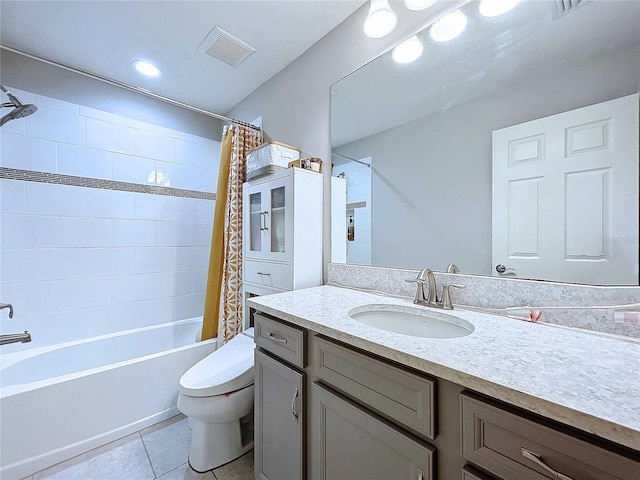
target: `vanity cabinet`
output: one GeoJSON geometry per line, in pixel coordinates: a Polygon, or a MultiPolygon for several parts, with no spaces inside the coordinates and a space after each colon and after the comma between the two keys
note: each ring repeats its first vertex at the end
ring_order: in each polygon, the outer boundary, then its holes
{"type": "Polygon", "coordinates": [[[304,351],[304,331],[271,320],[260,314],[256,314],[254,336],[257,347],[255,354],[255,425],[254,470],[256,480],[303,480],[306,476],[306,441],[305,437],[306,413],[305,409],[306,393],[306,374],[294,367],[303,367],[304,351]],[[285,360],[293,360],[293,365],[288,364],[285,360]]]}
{"type": "Polygon", "coordinates": [[[638,480],[640,476],[640,454],[466,389],[449,381],[434,377],[266,314],[256,313],[256,479],[369,480],[547,480],[638,480]]]}

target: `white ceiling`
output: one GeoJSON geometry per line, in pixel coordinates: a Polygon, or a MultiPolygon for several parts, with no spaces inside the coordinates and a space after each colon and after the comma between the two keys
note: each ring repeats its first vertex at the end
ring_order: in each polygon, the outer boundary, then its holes
{"type": "Polygon", "coordinates": [[[216,113],[224,114],[262,84],[294,60],[362,5],[365,0],[291,0],[137,1],[21,1],[1,0],[0,5],[0,40],[3,45],[152,91],[157,94],[216,113]],[[258,50],[235,69],[196,50],[216,24],[258,50]],[[163,75],[158,79],[146,79],[132,69],[131,63],[137,59],[150,60],[161,68],[163,75]]]}
{"type": "Polygon", "coordinates": [[[427,29],[417,35],[425,46],[422,57],[412,64],[400,65],[393,61],[390,51],[332,86],[332,145],[336,147],[452,107],[517,84],[524,77],[551,71],[599,54],[613,54],[624,46],[640,45],[640,0],[592,0],[574,11],[556,19],[552,17],[549,2],[538,0],[522,1],[514,10],[500,17],[486,18],[478,14],[478,0],[474,0],[460,9],[468,16],[468,26],[461,36],[452,41],[438,44],[430,39],[427,29]]]}

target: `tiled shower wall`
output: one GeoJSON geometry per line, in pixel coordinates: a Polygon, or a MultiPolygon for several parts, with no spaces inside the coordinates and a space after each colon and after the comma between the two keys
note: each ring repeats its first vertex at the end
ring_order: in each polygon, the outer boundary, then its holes
{"type": "Polygon", "coordinates": [[[3,352],[35,347],[198,316],[202,316],[219,156],[219,142],[15,89],[9,89],[25,103],[35,103],[39,110],[29,117],[9,122],[1,128],[0,163],[5,175],[0,181],[0,302],[13,304],[16,316],[9,321],[6,309],[0,313],[1,333],[13,333],[28,329],[34,338],[30,344],[3,346],[3,352]],[[64,185],[64,175],[93,179],[102,179],[98,188],[64,185]],[[27,180],[30,172],[45,172],[52,175],[39,175],[46,183],[27,180]],[[139,185],[163,186],[152,193],[140,193],[139,185]],[[17,179],[7,179],[7,172],[18,171],[17,179]]]}

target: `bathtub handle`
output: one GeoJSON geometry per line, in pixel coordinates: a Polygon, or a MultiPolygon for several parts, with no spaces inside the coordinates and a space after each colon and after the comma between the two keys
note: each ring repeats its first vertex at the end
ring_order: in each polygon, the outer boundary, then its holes
{"type": "Polygon", "coordinates": [[[293,397],[291,406],[292,414],[294,418],[296,423],[300,422],[299,421],[299,418],[296,407],[296,401],[299,395],[299,391],[297,387],[294,393],[294,397],[293,397]]]}
{"type": "Polygon", "coordinates": [[[268,338],[274,341],[286,344],[287,343],[287,339],[285,338],[275,336],[270,332],[268,332],[267,335],[268,338]]]}

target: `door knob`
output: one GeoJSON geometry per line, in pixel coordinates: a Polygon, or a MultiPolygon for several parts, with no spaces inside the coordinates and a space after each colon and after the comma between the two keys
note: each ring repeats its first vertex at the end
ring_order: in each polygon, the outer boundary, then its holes
{"type": "Polygon", "coordinates": [[[495,268],[498,273],[503,274],[511,272],[515,274],[515,269],[506,267],[506,266],[502,264],[498,264],[495,268]]]}

